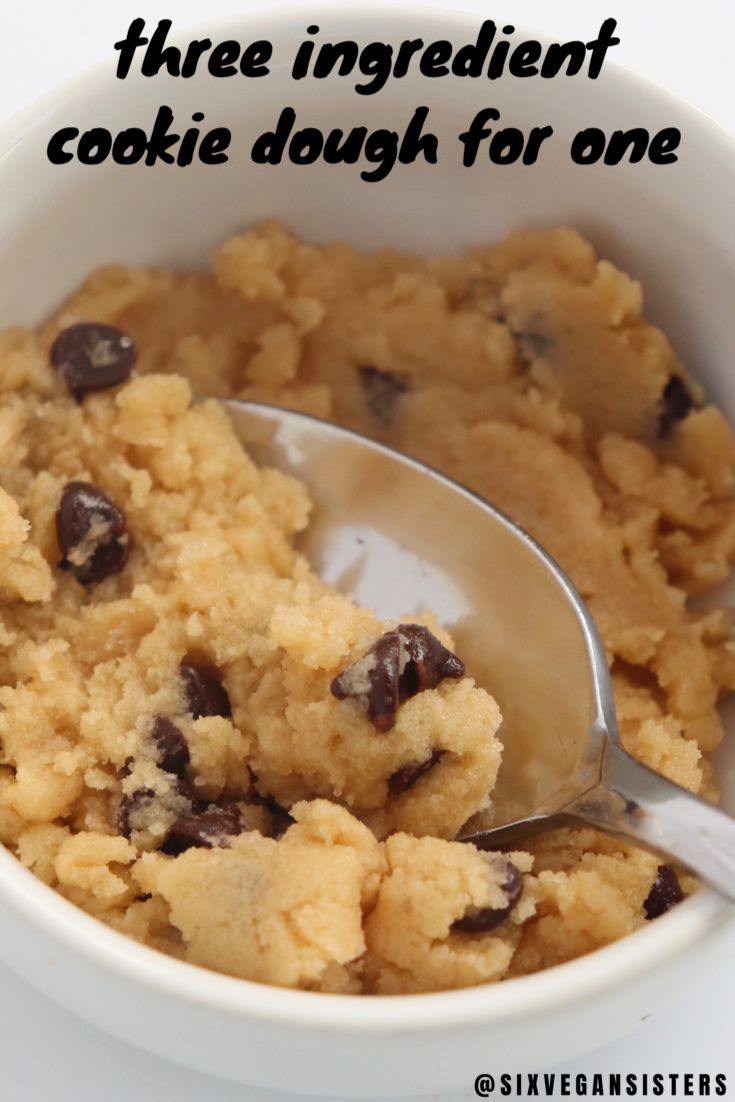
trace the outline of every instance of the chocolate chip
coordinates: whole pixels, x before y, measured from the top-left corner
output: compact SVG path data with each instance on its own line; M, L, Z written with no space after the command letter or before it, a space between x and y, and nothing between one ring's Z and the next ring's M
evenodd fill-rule
M59 565L63 570L70 570L81 585L91 585L120 572L126 564L130 549L130 540L127 532L125 515L112 500L91 483L73 480L64 487L56 514L57 538L63 557Z
M170 856L177 856L191 848L209 848L224 844L226 838L242 833L244 826L239 808L236 803L229 802L218 805L210 805L195 810L189 815L179 818L171 828L165 841L161 847L161 851Z
M272 818L272 837L279 838L295 821L289 810L278 802L271 796L260 797L257 801L267 808Z
M425 627L415 624L400 624L398 629L381 636L365 655L344 670L331 682L331 692L339 701L352 697L367 715L377 730L385 733L394 726L398 705L421 691L435 687L446 677L461 678L465 671L464 664L451 652Z
M120 833L129 838L134 832L146 832L150 830L158 830L161 821L171 822L174 818L190 811L195 804L196 799L192 787L186 779L172 774L173 770L164 771L160 765L161 771L159 775L160 784L156 785L157 790L144 786L123 795L119 804L117 820ZM135 760L130 758L120 772L121 780L131 775L135 766ZM149 774L144 779L150 783L154 783ZM179 764L175 761L166 764Z
M394 420L398 401L408 388L405 382L391 373L371 366L360 366L358 370L365 394L368 407L373 416L386 427Z
M444 646L425 626L414 624L400 624L397 631L404 642L409 657L402 671L400 689L401 699L406 699L428 689L434 688L445 678L461 679L465 673L465 667L461 660Z
M376 729L384 733L393 727L399 702L399 679L400 643L398 633L394 631L382 635L365 655L343 671L331 682L331 692L339 700L353 698L366 713Z
M676 425L687 417L692 410L696 408L696 403L681 376L672 375L669 379L664 388L661 400L661 410L659 418L658 433L660 438L665 439L670 436Z
M190 711L195 719L205 716L216 716L231 717L232 711L228 695L220 680L209 670L188 664L181 664L180 670Z
M417 781L437 763L443 754L443 750L435 749L427 759L422 762L415 762L406 764L391 775L388 780L388 788L391 793L398 794L405 792L415 785Z
M546 357L552 351L554 344L554 339L551 333L548 317L539 311L533 311L520 319L513 317L507 324L522 358L529 363L536 359Z
M134 825L135 816L149 806L155 798L155 794L152 789L144 788L136 791L129 795L124 795L119 806L117 819L119 832L129 839L133 831L137 829Z
M663 865L658 867L657 877L643 905L647 920L652 920L664 914L685 898L681 888L676 871L671 866Z
M509 917L510 913L521 897L523 889L523 876L516 866L506 859L502 858L504 878L500 886L507 897L507 904L500 908L485 908L469 907L462 918L455 921L452 925L452 931L473 934L486 933L494 929Z
M184 735L178 727L168 718L162 715L157 715L154 720L152 731L152 736L158 752L158 764L163 771L173 774L183 779L190 761L190 754L188 744Z
M89 392L108 389L124 382L130 377L137 358L137 351L132 338L113 326L95 323L79 323L62 330L53 343L50 354L51 364L60 372L72 394L79 402Z
M552 341L547 335L539 331L530 328L522 331L510 329L523 359L529 361L546 356L552 347Z
M270 794L261 794L257 787L258 781L252 770L248 765L248 772L250 776L251 786L247 797L248 803L258 805L266 808L271 816L271 836L277 838L281 836L295 821L288 808L282 805Z

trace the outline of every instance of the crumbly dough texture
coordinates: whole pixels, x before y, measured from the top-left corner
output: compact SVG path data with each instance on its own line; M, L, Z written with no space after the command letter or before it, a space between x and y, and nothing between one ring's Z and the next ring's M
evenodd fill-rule
M500 713L492 697L467 677L420 693L400 706L393 729L380 734L354 702L330 694L331 680L393 628L319 582L293 545L311 510L306 488L279 472L255 469L216 403L191 404L192 393L250 398L296 408L352 426L440 467L499 505L531 531L563 565L589 603L608 649L624 744L640 760L709 799L718 795L708 756L723 737L717 698L735 686L735 647L725 611L691 609L686 600L725 579L735 552L735 440L721 413L704 403L662 333L643 320L641 289L569 229L515 234L498 246L429 261L386 249L363 256L346 245L310 246L273 221L223 243L209 271L190 274L113 267L97 271L38 334L13 329L0 337L0 840L46 883L111 926L165 952L239 977L327 992L402 993L452 988L532 972L603 946L641 926L658 859L589 830L561 830L533 842L532 852L505 855L523 875L523 893L509 910L497 857L451 841L466 821L487 806L501 761ZM61 569L54 519L62 490L73 479L91 482L123 509L132 542L122 572L87 588ZM59 331L82 320L114 325L135 338L139 361L129 383L75 401L48 359ZM181 790L155 757L150 727L159 714L171 718L189 744L188 784L201 802L236 802L245 831L170 857L159 846L182 809ZM231 702L233 715L192 715L178 671L182 661L217 670ZM455 924L485 908L499 914L488 931L468 933ZM142 789L149 795L131 811L130 838L120 832L120 803ZM402 791L390 779L427 761L432 764ZM680 403L665 405L674 376ZM288 830L276 805L291 810ZM685 894L697 884L680 873ZM448 647L452 639L425 620Z

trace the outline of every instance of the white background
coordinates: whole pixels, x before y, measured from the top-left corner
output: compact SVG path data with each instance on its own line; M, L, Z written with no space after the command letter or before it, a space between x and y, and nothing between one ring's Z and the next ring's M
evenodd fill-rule
M118 1102L175 1099L179 1102L284 1102L285 1096L227 1083L166 1063L109 1038L60 1010L0 965L0 1099L4 1102ZM730 0L701 0L696 6L679 0L506 0L502 3L445 0L447 6L470 8L499 21L533 24L559 38L592 38L603 18L616 16L622 44L614 50L615 60L663 84L735 131L735 81L731 63L735 24L735 4ZM248 0L167 0L0 0L0 122L47 90L91 64L113 58L112 47L134 17L174 19L176 25L198 24L214 36L213 21L248 11ZM735 1013L735 961L727 960L717 972L683 993L678 1007L661 1007L633 1036L557 1070L572 1072L689 1072L728 1073L730 1094L735 1094L735 1064L733 1028ZM473 1078L480 1072L503 1069L466 1068L467 1092L442 1098L442 1102L470 1101Z

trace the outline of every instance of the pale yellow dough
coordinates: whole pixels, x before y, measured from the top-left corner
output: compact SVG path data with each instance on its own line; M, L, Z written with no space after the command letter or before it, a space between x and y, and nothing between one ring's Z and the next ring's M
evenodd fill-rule
M470 678L447 680L401 705L392 731L380 734L354 703L331 695L331 679L392 627L321 584L293 546L311 511L305 487L277 472L255 469L216 403L191 406L193 393L254 398L302 409L355 427L441 467L510 512L558 558L588 601L608 647L623 738L632 754L696 792L717 797L709 754L723 737L717 698L735 685L735 651L724 611L692 611L686 599L725 579L735 552L735 444L730 428L685 373L663 335L643 320L640 288L569 230L516 234L497 247L472 250L459 258L425 260L384 249L366 257L344 245L308 246L274 222L227 241L214 255L211 274L108 268L95 273L38 335L17 329L0 335L0 838L37 875L90 913L155 948L238 977L329 992L401 993L434 990L503 979L576 957L640 927L659 860L590 831L559 831L508 857L524 877L521 898L488 934L468 933L455 925L464 915L506 903L498 859L449 840L488 803L500 765L502 734L497 704ZM133 549L123 572L87 589L60 569L54 517L65 484L80 479L93 482L125 511ZM172 718L190 745L189 781L202 801L237 801L246 831L172 858L158 849L181 809L178 791L151 751L151 723L157 714ZM140 352L134 379L76 404L49 363L48 349L59 330L79 320L113 324L133 336ZM191 718L177 670L182 660L214 667L227 688L234 715ZM661 433L662 393L672 375L682 379L696 407ZM120 800L143 787L153 794L151 807L128 839L119 832ZM441 750L441 757L405 792L390 790L389 778ZM290 809L295 823L284 832L265 796ZM680 873L685 894L696 885Z

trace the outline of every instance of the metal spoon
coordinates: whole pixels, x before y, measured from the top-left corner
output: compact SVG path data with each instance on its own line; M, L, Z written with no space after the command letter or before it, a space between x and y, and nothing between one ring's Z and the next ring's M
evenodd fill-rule
M306 482L316 506L301 548L322 580L348 592L383 618L403 618L431 608L456 639L456 648L477 681L495 695L503 714L504 761L494 799L494 826L461 836L483 849L493 849L560 825L591 826L643 846L689 868L726 897L735 901L735 820L632 758L621 746L604 648L589 611L563 571L527 533L482 499L428 467L356 433L303 414L252 403L223 400L238 434L257 463L273 466Z

